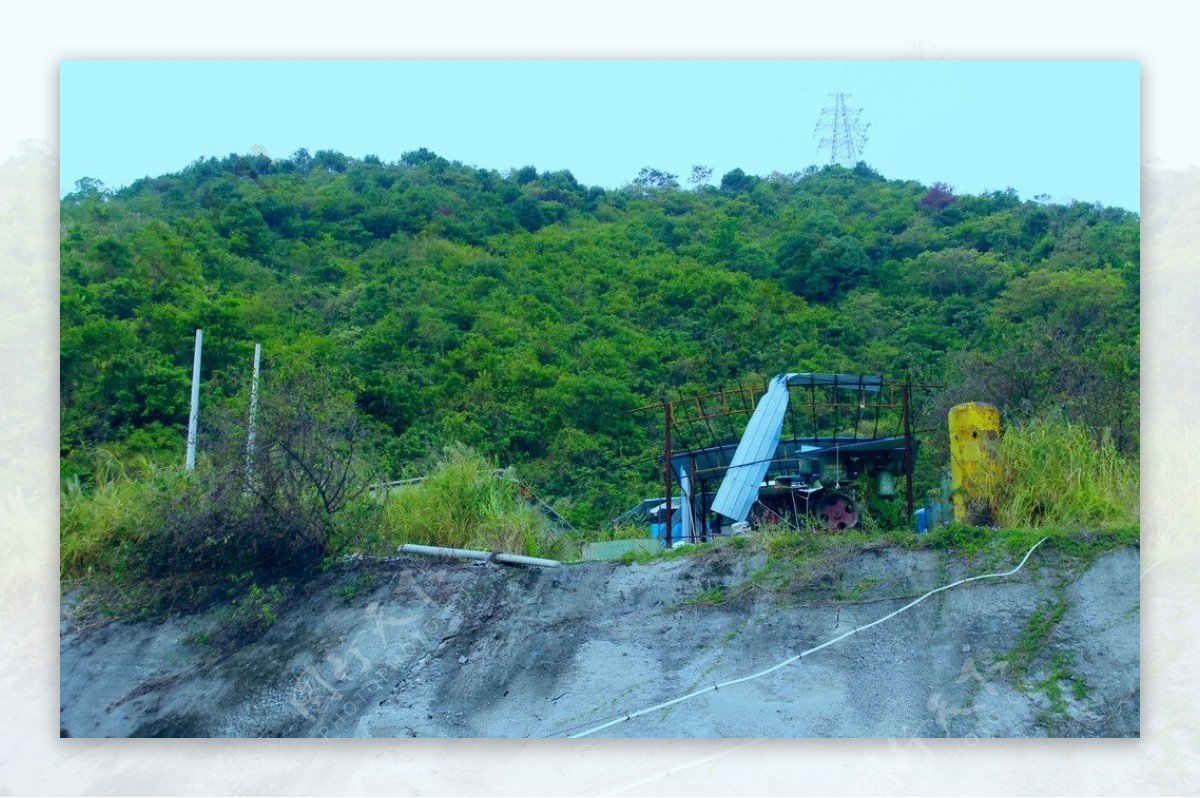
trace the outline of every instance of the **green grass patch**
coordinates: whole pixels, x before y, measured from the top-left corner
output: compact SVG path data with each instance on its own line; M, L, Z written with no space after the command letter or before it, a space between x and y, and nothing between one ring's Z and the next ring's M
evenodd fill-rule
M926 547L944 550L952 550L960 554L972 555L992 545L999 536L997 530L986 527L953 523L943 526L937 527L926 534L922 540Z
M837 590L834 594L834 599L840 601L857 601L863 598L871 588L878 584L881 580L874 578L867 578L852 586L844 590Z
M486 550L562 559L575 552L576 542L556 532L547 518L520 496L518 483L502 473L498 474L495 465L470 449L450 446L433 469L422 481L388 490L385 497L382 527L379 538L388 549L406 543Z
M377 578L375 572L369 568L359 573L351 579L338 586L336 590L337 595L348 601L365 594L374 589L377 583Z
M723 603L728 592L725 586L719 584L699 592L681 601L679 605L717 605Z
M102 450L96 454L101 464L94 469L91 484L84 484L76 474L60 482L60 576L67 581L100 575L120 582L131 576L132 558L137 548L152 531L165 523L166 498L183 488L187 476L182 468L160 468L146 460L137 469L129 469Z
M1005 529L953 524L919 535L907 530L876 532L856 529L833 534L804 531L783 524L763 526L748 535L725 538L705 544L678 546L669 550L625 552L619 560L625 563L644 563L689 556L704 556L715 550L735 550L766 554L766 564L752 572L745 583L718 595L705 595L702 601L685 603L729 603L755 591L764 592L783 602L824 594L834 601L858 601L879 586L869 579L851 586L839 586L844 563L864 551L892 546L909 550L932 550L944 552L945 558L961 558L977 569L1009 570L1041 539L1047 538L1038 551L1058 555L1075 567L1086 565L1104 552L1139 543L1139 527L1125 526L1088 530L1062 527Z
M1088 528L1137 525L1139 510L1139 471L1136 463L1123 457L1105 437L1095 438L1086 428L1059 420L1037 420L1006 429L997 447L998 476L991 488L995 518L1000 526L1012 528L1055 526Z
M1003 528L979 527L962 524L950 524L936 529L923 536L914 536L919 546L942 550L972 559L983 557L986 564L998 565L1022 557L1038 540L1046 539L1038 551L1054 551L1066 557L1086 564L1102 553L1129 545L1139 545L1141 528L1137 525L1112 526L1093 529L1073 527Z
M751 534L721 541L716 546L738 548L765 554L766 564L752 572L744 583L722 593L720 597L709 596L709 603L724 603L734 601L753 592L764 592L782 602L796 601L800 596L828 592L832 598L839 598L835 590L844 563L867 546L878 546L881 535L858 530L829 534L798 530L786 524L761 526ZM865 583L855 586L865 593L872 585Z
M1047 709L1039 714L1039 721L1045 728L1049 736L1055 737L1064 734L1070 736L1071 700L1078 702L1087 700L1090 692L1085 680L1072 669L1075 664L1075 656L1071 652L1057 651L1050 658L1048 674L1033 686L1045 696L1048 703Z
M1017 644L1004 657L1010 664L1012 674L1018 681L1025 676L1035 658L1049 642L1055 628L1065 615L1069 605L1065 597L1060 594L1055 600L1042 603L1035 611L1027 623Z

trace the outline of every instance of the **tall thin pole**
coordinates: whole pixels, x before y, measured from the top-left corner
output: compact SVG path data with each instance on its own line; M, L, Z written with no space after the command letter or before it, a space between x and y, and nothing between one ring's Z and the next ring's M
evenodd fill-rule
M246 457L246 474L247 486L252 485L253 473L253 456L255 440L259 374L260 370L261 344L255 343L251 388Z
M673 419L672 406L670 402L664 402L665 426L664 456L665 519L664 540L666 548L672 548L672 530L673 516L672 495L673 491L672 482L673 473L672 460L672 427Z
M200 380L202 342L203 336L202 329L196 329L194 359L191 389L191 397L186 458L186 469L191 472L195 467L198 424Z
M912 435L911 412L910 408L911 378L907 378L903 387L902 402L902 408L904 435L904 449L906 484L906 503L907 517L911 523L914 511L913 478L914 466L912 452Z

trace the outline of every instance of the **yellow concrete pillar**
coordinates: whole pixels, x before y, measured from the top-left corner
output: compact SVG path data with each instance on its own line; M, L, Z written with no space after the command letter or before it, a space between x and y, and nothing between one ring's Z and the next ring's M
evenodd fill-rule
M1000 414L996 407L990 404L973 402L956 406L949 411L950 453L954 518L957 523L988 524L992 521L990 486L998 475L994 451L1000 435Z

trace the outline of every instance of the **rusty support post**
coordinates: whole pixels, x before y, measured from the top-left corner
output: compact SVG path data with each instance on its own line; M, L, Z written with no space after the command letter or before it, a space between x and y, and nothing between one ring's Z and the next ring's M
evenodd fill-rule
M862 420L862 416L866 400L866 393L863 385L863 381L860 374L856 401L858 405L856 412L853 437L855 441L857 441Z
M809 386L810 403L813 423L813 430L812 437L815 442L819 436L819 428L816 405L816 399L815 395L816 387L810 377Z
M910 378L906 378L902 395L902 411L904 430L904 447L906 486L907 518L910 522L914 513L913 479L912 434L910 411L910 395L911 385Z
M737 436L737 432L732 420L733 410L730 406L727 391L722 391L720 395L721 400L726 412L723 414L729 424L732 436L736 438Z
M833 414L833 419L831 431L831 436L836 438L839 433L839 393L838 376L835 372L833 376L833 383L831 393L831 402Z
M700 397L696 397L695 402L697 406L698 415L704 422L713 440L716 441L716 434L709 419L708 415L704 408L703 404Z
M683 450L687 450L692 448L690 437L690 430L688 430L688 438L686 439L683 431L688 428L690 421L685 415L682 419L683 423L680 428L673 431L673 447L677 445ZM673 424L681 420L675 416L673 409L675 403L681 403L685 401L684 397L680 391L676 388L676 392L679 397L672 405L671 419Z
M690 457L688 478L689 478L689 495L685 496L681 490L681 504L685 499L688 503L688 512L691 519L690 529L691 539L689 542L695 543L697 539L695 502L694 499L696 491L696 467L695 456Z
M666 548L671 548L672 542L672 525L673 521L672 490L673 473L672 462L672 429L673 419L672 406L670 402L664 402L665 431L664 460L664 493L665 515L664 540Z

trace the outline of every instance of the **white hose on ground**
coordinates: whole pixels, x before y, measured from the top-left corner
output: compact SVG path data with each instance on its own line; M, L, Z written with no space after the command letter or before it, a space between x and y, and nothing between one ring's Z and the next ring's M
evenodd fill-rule
M902 607L876 620L846 632L815 647L794 655L771 667L750 675L713 684L682 696L624 715L592 728L570 735L571 739L589 736L610 727L649 713L666 708L719 689L764 677L805 657L842 640L886 621L910 609L935 594L973 581L1011 576L1020 570L1035 550L1047 538L1043 538L1033 545L1016 567L1003 573L992 573L970 577L933 589Z
M506 553L493 553L485 551L454 548L429 546L416 544L405 544L398 547L398 551L405 553L478 560L494 560L501 563L519 565L532 565L546 567L559 567L559 561Z

